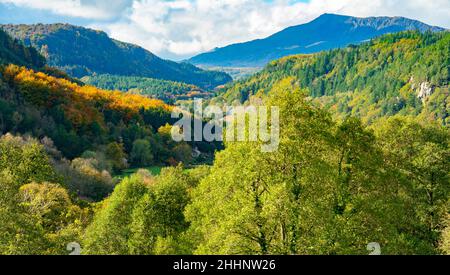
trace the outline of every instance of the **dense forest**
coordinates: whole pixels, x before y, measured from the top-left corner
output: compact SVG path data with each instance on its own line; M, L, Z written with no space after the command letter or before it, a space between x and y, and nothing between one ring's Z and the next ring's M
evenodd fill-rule
M221 72L203 70L188 63L179 63L162 59L150 52L138 46L109 38L104 32L66 24L37 24L33 25L4 25L0 26L13 37L22 41L27 45L35 47L47 60L48 65L56 67L66 72L73 77L81 77L94 74L108 74L128 76L137 76L155 78L187 83L199 86L206 89L211 89L217 86L231 81L231 77L225 73Z
M261 141L235 142L228 141L223 144L175 142L171 137L171 106L162 101L135 94L110 91L79 83L57 70L23 57L24 48L15 40L1 45L2 61L0 72L0 176L0 254L68 254L67 243L79 242L83 254L365 254L368 242L379 242L383 254L450 254L450 169L450 133L441 112L433 112L435 121L426 120L414 113L386 112L369 119L361 112L345 111L337 118L334 108L326 108L322 98L343 93L364 97L376 108L395 93L414 92L416 88L404 88L411 76L419 82L428 81L434 90L425 97L448 112L448 106L432 96L448 99L448 64L448 34L401 33L382 37L368 44L307 56L296 56L276 61L254 77L239 82L215 101L251 101L254 94L261 105L279 107L280 116L280 140L278 151L260 152ZM157 163L165 167L158 176L140 168L129 177L113 177L128 166L139 168ZM212 165L191 165L195 146L203 152L215 153ZM368 90L360 89L360 81L367 82ZM327 59L322 68L316 62ZM324 90L317 86L323 79ZM22 60L20 65L9 64Z
M170 116L171 107L161 101L136 95L100 90L91 86L80 86L67 80L52 77L42 73L14 65L8 65L0 70L2 77L0 81L0 130L4 133L18 134L37 138L43 143L47 145L54 154L55 159L64 162L72 159L72 165L78 161L78 157L92 160L99 171L106 171L111 175L130 166L135 167L144 167L152 164L171 165L181 161L188 162L191 158L191 145L181 143L177 144L172 141L169 124L175 122ZM95 192L83 195L93 198L104 197ZM202 147L198 145L202 150L213 152L214 147ZM76 184L78 188L84 188Z
M398 116L382 119L367 129L358 118L349 118L339 123L332 120L329 113L311 104L305 97L306 91L299 89L291 77L275 84L266 103L280 108L281 138L279 150L269 153L260 152L258 142L228 142L224 150L217 153L213 166L202 166L187 170L180 166L163 169L160 175L154 176L143 169L119 182L110 196L96 204L90 204L81 197L69 192L52 162L47 149L36 140L6 135L0 139L0 184L1 224L0 249L1 254L65 254L65 243L79 241L85 254L366 254L366 244L375 241L381 244L383 254L432 254L449 253L448 226L450 133L440 125ZM80 160L73 160L71 168L91 169Z
M184 100L194 98L210 98L213 94L202 89L194 85L158 79L142 77L109 75L95 75L93 76L87 76L80 79L87 84L95 86L103 89L114 90L120 90L120 91L133 93L160 99L167 103L172 104L179 100Z
M449 92L450 32L431 33L403 32L394 34L388 34L359 46L352 46L311 55L299 55L287 57L271 62L264 70L251 77L229 85L223 95L214 102L243 103L254 95L259 96L265 94L270 90L274 83L286 77L294 77L301 87L308 89L308 93L314 100L340 118L350 115L359 117L366 123L370 123L379 117L390 116L397 114L417 116L423 119L439 121L445 125L449 125L449 117L450 101Z

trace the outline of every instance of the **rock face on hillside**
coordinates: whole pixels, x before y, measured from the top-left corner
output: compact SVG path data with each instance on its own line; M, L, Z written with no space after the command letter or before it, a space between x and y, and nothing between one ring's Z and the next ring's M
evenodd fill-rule
M424 82L420 83L418 91L418 98L422 100L422 102L426 100L426 98L430 96L433 92L433 88L429 82Z

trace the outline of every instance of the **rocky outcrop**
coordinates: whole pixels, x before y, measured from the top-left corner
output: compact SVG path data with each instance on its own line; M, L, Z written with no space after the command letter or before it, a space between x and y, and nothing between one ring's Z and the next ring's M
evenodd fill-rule
M418 93L417 97L422 100L422 102L426 100L433 92L433 88L429 82L421 82L419 86Z

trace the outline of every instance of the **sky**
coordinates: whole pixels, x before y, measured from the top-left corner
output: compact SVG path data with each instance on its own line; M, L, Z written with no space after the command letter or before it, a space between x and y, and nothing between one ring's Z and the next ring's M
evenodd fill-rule
M332 13L363 17L374 16L402 16L419 20L425 23L450 29L450 0L164 0L0 0L0 23L68 23L105 31L111 37L122 41L136 44L164 58L176 60L181 60L197 54L234 43L247 41L268 36L289 26L305 23L324 13Z

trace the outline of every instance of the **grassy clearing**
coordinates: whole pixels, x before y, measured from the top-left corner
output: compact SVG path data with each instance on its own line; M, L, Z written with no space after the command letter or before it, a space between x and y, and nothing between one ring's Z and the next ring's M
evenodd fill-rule
M135 173L140 169L145 169L149 171L152 175L156 176L160 174L161 170L164 167L158 166L149 166L151 167L134 168L130 169L126 169L121 172L121 174L119 174L114 178L121 179L122 179L131 175Z

